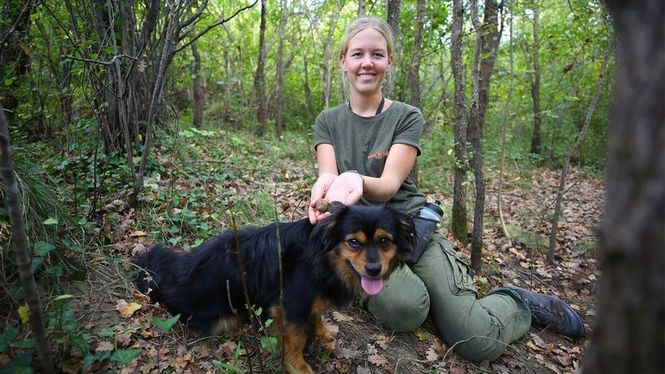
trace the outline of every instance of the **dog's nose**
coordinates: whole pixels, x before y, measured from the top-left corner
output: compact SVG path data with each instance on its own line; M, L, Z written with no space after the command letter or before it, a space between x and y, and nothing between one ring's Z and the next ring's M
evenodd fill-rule
M381 264L379 263L366 263L365 268L365 270L368 276L374 277L380 275L381 271Z

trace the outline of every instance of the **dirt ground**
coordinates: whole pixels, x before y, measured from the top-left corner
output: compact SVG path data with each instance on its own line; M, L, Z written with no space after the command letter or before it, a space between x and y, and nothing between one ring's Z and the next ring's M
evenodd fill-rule
M554 265L546 262L547 243L550 229L549 215L552 210L559 175L557 171L541 169L527 180L505 181L512 187L502 190L502 213L511 238L505 237L498 212L496 183L488 183L484 240L484 273L474 279L481 295L498 286L512 284L557 296L571 304L583 318L588 338L594 313L594 291L599 274L595 259L594 231L600 220L602 212L603 185L600 180L573 171L570 176L559 227L558 244ZM281 373L280 357L258 347L262 333L248 328L228 337L201 337L191 334L183 324L177 323L168 333L156 328L150 319L154 316L166 321L170 316L164 309L152 304L136 293L129 277L132 271L130 260L133 254L150 245L140 236L126 235L113 249L114 257L100 258L90 265L87 281L71 291L81 295L71 306L77 311L78 323L94 331L111 325L116 332L114 346L141 349L141 354L120 371L127 373L173 372L177 373L241 372ZM527 335L507 346L506 353L495 361L475 363L465 361L437 337L436 329L429 319L419 330L409 333L395 333L380 326L373 317L356 304L347 308L328 312L324 319L339 330L336 350L328 351L316 341L308 345L305 358L318 373L567 373L577 372L589 338L570 339L534 325ZM450 198L434 194L427 197L449 207L453 204ZM93 373L110 369L107 362L94 364L90 369ZM109 342L99 339L91 341L92 349L103 349ZM454 242L456 248L462 257L468 257L468 248ZM138 309L127 312L127 305L138 305ZM442 232L451 237L444 226Z

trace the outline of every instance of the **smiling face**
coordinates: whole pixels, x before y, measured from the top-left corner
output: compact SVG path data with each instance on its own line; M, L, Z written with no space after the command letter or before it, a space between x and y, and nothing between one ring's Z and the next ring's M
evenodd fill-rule
M364 96L371 96L376 94L380 94L383 80L392 62L392 57L389 53L387 40L380 32L375 29L370 27L362 30L349 39L346 52L340 55L340 61L342 69L346 75L350 85L352 95L357 94Z

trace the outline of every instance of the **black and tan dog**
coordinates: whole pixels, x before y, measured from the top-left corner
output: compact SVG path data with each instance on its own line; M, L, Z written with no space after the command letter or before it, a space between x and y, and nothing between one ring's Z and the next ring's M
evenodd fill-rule
M187 253L180 253L159 245L140 255L135 263L143 269L135 277L138 288L166 306L171 313L177 314L194 330L207 334L215 334L237 327L247 313L240 266L244 268L247 291L252 305L270 311L280 346L284 337L285 358L290 372L311 373L312 369L303 358L308 329L312 328L315 335L325 345L334 346L335 334L322 323L321 314L331 305L339 306L349 303L356 294L376 295L382 290L384 281L414 247L413 224L410 216L388 207L341 206L327 218L313 227L307 219L262 227L249 227L238 230L237 234L226 232ZM283 268L283 310L279 302L280 293L278 248L280 248Z

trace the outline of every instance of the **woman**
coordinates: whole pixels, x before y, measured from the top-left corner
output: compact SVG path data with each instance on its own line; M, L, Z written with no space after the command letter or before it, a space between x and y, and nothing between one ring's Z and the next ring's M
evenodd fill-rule
M320 175L312 189L308 216L314 225L328 215L316 209L318 200L340 201L346 204L388 204L415 216L426 203L426 197L418 191L409 174L421 150L419 144L424 121L420 110L404 103L384 98L382 91L383 81L393 62L393 37L389 27L382 19L362 16L349 24L340 44L339 61L349 88L349 102L320 113L315 122L315 147ZM553 326L555 330L570 336L583 336L583 324L575 312L557 298L534 293L515 287L497 289L479 300L466 264L458 258L450 242L437 232L417 261L396 271L386 283L383 292L367 300L367 309L386 327L399 331L411 331L421 325L429 313L444 341L466 359L474 361L491 360L500 356L508 344L522 336L528 331L532 322Z

